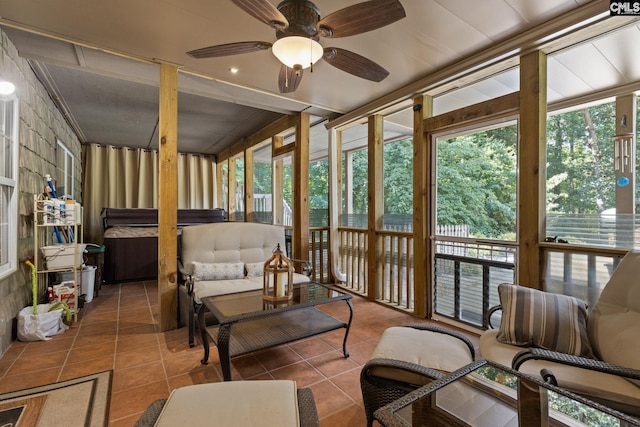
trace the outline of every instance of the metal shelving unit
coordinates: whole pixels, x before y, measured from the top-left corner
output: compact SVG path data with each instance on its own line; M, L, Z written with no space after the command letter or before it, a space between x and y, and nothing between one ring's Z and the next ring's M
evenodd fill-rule
M74 287L71 293L65 293L62 299L68 303L73 315L73 320L77 321L79 306L78 296L82 294L82 272L84 245L82 241L82 208L80 204L73 201L65 201L45 197L41 194L35 194L34 199L34 265L36 266L38 286L38 296L45 295L49 286L49 273L57 273L72 272L73 282Z

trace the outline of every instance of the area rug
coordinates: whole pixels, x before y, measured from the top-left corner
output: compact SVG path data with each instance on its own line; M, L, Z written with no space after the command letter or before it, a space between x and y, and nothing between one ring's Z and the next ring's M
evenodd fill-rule
M111 390L112 370L90 375L65 381L18 391L0 394L0 426L7 427L108 427L109 405Z

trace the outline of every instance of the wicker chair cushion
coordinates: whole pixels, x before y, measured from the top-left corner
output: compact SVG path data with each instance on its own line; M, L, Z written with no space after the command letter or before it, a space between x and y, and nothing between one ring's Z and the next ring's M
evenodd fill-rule
M544 368L549 369L556 377L561 387L580 393L613 408L632 414L640 415L640 389L631 382L627 381L624 377L542 360L531 360L524 363L518 370L540 379L540 370ZM498 330L492 329L484 332L480 337L479 344L481 352L480 357L495 361L506 366L510 366L515 355L523 349L520 347L502 343L497 340Z
M206 263L195 261L193 263L193 276L196 281L211 280L243 279L244 275L244 263L240 262Z
M525 287L508 284L500 284L498 289L502 310L502 317L497 339L502 343L528 347L533 346L579 356L594 357L587 335L587 309L585 303L573 297L545 292Z
M462 341L450 335L400 326L387 328L381 337L372 355L372 359L381 358L398 360L411 363L445 372L451 372L473 361L466 344ZM428 383L431 379L409 372L399 371L392 368L377 367L371 370L371 374L377 377L395 380L405 383L420 385Z
M640 370L640 342L637 329L640 324L640 288L637 274L640 270L640 251L635 250L627 253L613 273L593 309L589 315L588 328L589 337L595 353L602 361ZM640 381L629 380L635 384L640 387Z
M179 388L174 390L169 397L155 425L157 427L174 427L179 426L202 427L215 425L223 427L248 426L246 427L295 426L300 426L296 385L294 381L281 381L268 380L264 381L239 381L193 385Z

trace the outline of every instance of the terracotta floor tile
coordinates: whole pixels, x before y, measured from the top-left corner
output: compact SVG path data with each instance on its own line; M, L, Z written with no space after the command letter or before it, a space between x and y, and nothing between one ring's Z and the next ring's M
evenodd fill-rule
M200 362L202 355L198 352L193 352L186 356L167 358L163 359L163 363L167 376L171 377L204 369L213 369L217 362L217 358L213 359L209 364L203 366Z
M352 399L335 385L329 381L326 380L309 386L313 393L317 408L319 418L321 419L337 413L347 408L355 403Z
M59 351L54 353L37 354L26 357L22 357L14 362L13 366L11 368L7 373L7 375L18 375L33 372L33 371L58 367L58 368L62 367L68 355L68 351Z
M132 388L119 392L112 391L112 395L110 409L110 421L116 421L129 416L142 413L154 400L167 398L170 393L166 379L152 383Z
M352 370L338 375L331 378L331 381L356 402L362 402L362 394L360 384L360 375L361 371L360 367Z
M0 382L0 393L19 390L49 384L57 381L62 367L49 368L51 369L38 370L18 375L6 375Z
M117 329L117 323L114 319L113 321L108 321L82 324L78 333L78 336L114 333Z
M325 380L325 377L311 365L307 361L302 361L291 365L268 372L275 380L291 380L296 381L298 387L307 387L312 384Z
M107 356L85 361L75 361L75 363L68 363L64 366L60 375L59 381L61 381L79 377L95 373L114 369L114 356Z
M232 365L243 379L254 377L267 373L266 369L253 355L244 356L232 359Z
M334 351L334 348L319 338L316 337L308 339L302 341L289 344L290 347L303 358L315 357L316 356L333 351Z
M151 346L154 345L158 345L158 340L156 336L152 334L140 336L130 335L117 335L116 350L117 353L130 351L138 348Z
M145 365L151 363L160 361L161 355L158 346L153 346L139 348L135 350L124 352L120 352L116 353L115 362L115 369L119 370L137 366Z
M81 335L75 338L75 340L73 343L73 348L92 346L108 343L114 343L116 339L116 333L101 333L99 334L91 334Z
M354 404L346 408L324 418L320 419L320 427L335 427L339 426L344 427L353 427L366 426L366 416L363 408L360 405Z
M26 347L20 357L31 357L33 356L62 351L66 351L70 349L74 343L76 337L70 337L63 333L59 335L54 336L49 340L32 342Z
M7 373L13 364L17 359L9 359L5 360L4 358L0 360L0 380Z
M255 353L256 358L265 368L268 371L297 362L303 359L296 353L287 346L280 346L275 348Z
M18 341L14 341L11 345L1 357L3 361L10 360L14 360L21 356L21 355L27 347L29 343L25 342Z
M353 361L362 366L370 360L374 350L375 350L375 345L370 342L361 342L348 346L347 349L349 354L349 358ZM377 344L379 337L375 338L375 343Z
M334 376L351 370L360 367L357 363L353 361L349 358L345 358L342 352L334 351L332 352L323 354L319 356L307 359L308 362L324 375L329 378Z
M89 360L94 359L99 357L110 356L115 353L115 342L105 342L98 344L89 346L81 347L75 347L70 350L69 356L70 360Z
M158 362L146 364L143 368L135 367L118 370L114 370L112 388L114 393L116 393L124 390L159 381L167 381L162 363L158 361Z

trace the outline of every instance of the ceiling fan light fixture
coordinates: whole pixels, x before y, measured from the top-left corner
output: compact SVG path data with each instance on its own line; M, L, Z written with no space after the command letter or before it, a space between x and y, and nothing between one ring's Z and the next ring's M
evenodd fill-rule
M293 69L306 69L322 58L323 54L323 48L318 42L310 38L298 36L288 36L279 39L273 44L272 49L273 54L286 66Z

